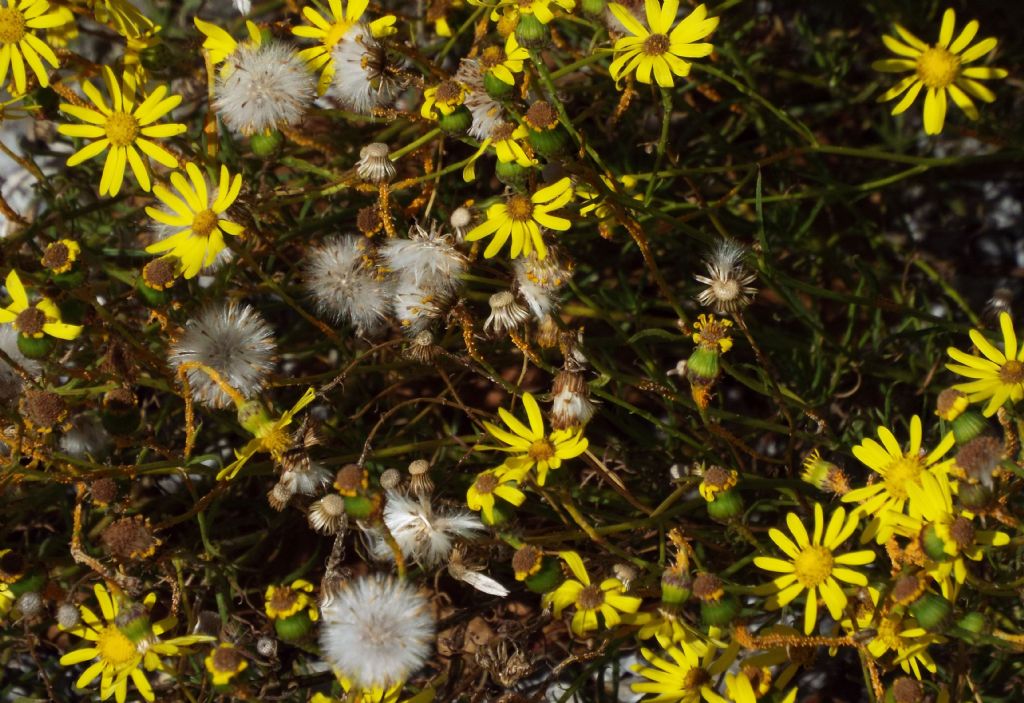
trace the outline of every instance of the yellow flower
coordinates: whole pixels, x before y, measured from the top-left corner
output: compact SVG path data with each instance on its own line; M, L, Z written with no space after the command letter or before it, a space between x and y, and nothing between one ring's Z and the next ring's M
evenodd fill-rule
M732 321L712 315L700 314L693 326L692 340L700 347L725 353L731 349L733 342L728 330L732 327Z
M112 24L115 31L128 38L137 38L155 29L154 23L149 19L137 8L127 0L97 0L93 3L95 16L98 22Z
M242 184L241 174L231 176L226 166L221 165L219 184L216 190L212 192L199 168L191 162L185 166L191 184L178 172L171 173L170 180L178 194L174 194L162 185L156 185L152 191L168 210L146 207L147 215L174 231L165 238L146 247L148 253L169 252L181 261L183 276L187 279L193 278L204 268L211 265L225 247L224 234L235 236L241 235L245 227L230 220L221 218L238 197Z
M147 79L147 73L142 61L143 52L155 46L160 42L160 38L156 36L160 32L161 26L155 26L134 37L126 38L126 45L122 60L126 74L130 74L139 83L144 83Z
M498 414L511 432L502 429L488 422L483 423L486 429L494 438L508 446L501 447L482 447L506 452L512 455L503 463L508 469L508 474L518 479L536 467L538 485L544 486L549 469L559 469L563 460L577 457L587 449L588 441L583 435L582 429L572 428L546 433L539 406L531 393L525 393L522 397L528 420L529 427L503 408L498 408Z
M89 81L83 81L83 90L96 109L64 103L60 105L61 111L87 124L61 124L57 131L66 136L95 140L72 155L67 162L68 166L75 166L98 155L109 148L100 183L99 195L116 195L120 190L128 164L140 186L148 192L151 186L148 161L139 155L139 151L168 168L175 168L178 162L173 155L149 139L173 137L186 131L185 125L176 123L154 124L179 104L182 96L165 97L168 91L166 86L160 86L139 104L135 102L135 79L131 73L123 73L123 85L119 85L114 73L108 66L103 66L104 78L111 100L110 106L97 89Z
M514 162L525 168L531 167L539 163L523 148L528 132L525 126L506 122L500 124L493 129L490 136L482 142L478 150L470 159L463 171L463 177L466 183L475 179L475 162L489 147L493 147L500 163L509 163Z
M839 620L848 600L838 581L863 586L867 585L866 576L848 567L868 565L875 560L875 552L868 550L856 551L836 556L835 550L851 536L857 527L860 515L857 509L848 515L842 506L833 511L826 528L821 504L815 502L813 535L809 536L807 530L795 513L787 513L786 520L792 539L779 529L771 528L768 533L772 541L790 560L761 556L754 558L755 565L764 570L780 574L761 593L774 592L768 603L769 608L776 609L785 606L803 592L807 591L804 624L804 633L809 635L813 631L817 617L819 595L824 602L833 618Z
M938 463L954 444L955 440L951 432L944 437L936 448L926 455L922 455L921 446L922 432L920 417L914 415L910 423L910 445L905 453L890 430L880 426L877 431L881 444L868 437L852 449L857 459L881 476L882 480L850 491L842 497L842 502L852 502L861 504L859 510L871 518L862 538L862 542L875 538L880 545L893 534L893 515L903 513L909 495L908 490L909 485L920 485L921 477L925 471L945 472L951 460Z
M589 576L579 555L573 551L559 552L559 555L566 563L576 579L568 579L552 592L545 595L543 599L545 605L552 604L554 616L558 618L566 607L574 606L575 610L570 627L577 635L585 635L588 631L599 629L598 614L602 615L605 628L613 628L621 622L620 613L635 613L642 602L640 598L625 595L626 588L618 578L607 578L599 584L592 584Z
M471 5L485 5L494 7L489 17L493 21L497 21L501 18L503 13L514 13L518 15L532 15L543 24L549 24L555 16L551 8L552 4L567 12L573 10L575 6L575 0L498 0L496 5L480 0L470 0Z
M429 87L424 90L424 102L421 108L421 116L426 119L437 120L441 116L451 115L458 107L462 105L467 95L466 87L454 80L445 80L437 85Z
M486 523L491 524L495 523L494 509L496 496L518 507L525 501L526 496L516 485L515 481L508 476L506 466L498 469L481 472L467 491L467 505L471 510L482 511Z
M625 6L615 3L608 5L611 12L633 36L620 38L614 45L615 58L609 68L611 76L617 83L621 77L635 71L638 82L650 84L652 71L658 86L671 88L674 84L672 73L683 78L689 74L692 64L684 59L700 58L712 54L713 46L709 43L696 43L716 30L720 18L707 18L707 8L703 3L673 28L679 5L678 0L665 0L663 4L653 0L646 0L646 13L649 30L640 23Z
M53 12L59 16L61 23L47 29L46 36L47 43L54 47L65 48L69 45L70 41L78 37L79 33L75 21L74 14L68 7L57 7Z
M318 608L314 600L310 595L314 589L312 583L302 579L297 579L289 585L268 586L265 593L265 613L272 619L284 619L306 610L311 621L317 621L319 614Z
M978 80L1006 78L1008 72L1003 69L966 65L990 53L997 46L996 38L987 38L968 48L978 32L979 24L976 20L969 22L954 41L955 11L947 8L942 18L938 41L935 45L928 45L899 24L894 26L902 41L887 34L882 37L886 47L900 58L880 60L871 65L877 71L897 73L907 71L913 72L882 95L878 101L883 102L903 96L893 109L892 114L897 115L908 109L923 89L927 89L924 101L924 127L927 134L939 134L943 127L947 109L947 93L958 107L972 120L978 119L978 112L970 96L991 103L996 96Z
M60 310L50 298L41 297L34 303L30 305L27 293L17 273L13 270L5 277L7 290L12 299L11 304L0 310L0 324L11 323L16 331L26 337L41 338L45 335L65 340L72 340L79 336L83 328L77 325L73 325L62 322Z
M927 571L942 587L944 594L951 592L953 587L946 582L951 574L959 585L966 580L966 565L964 557L977 562L983 557L983 547L1007 545L1011 539L1006 533L989 530L976 530L973 524L974 513L954 508L952 495L953 491L948 475L924 472L919 483L908 484L909 515L897 515L893 517L894 531L901 536L923 540L937 540L933 550L940 545L942 553L939 558L924 545L927 554L935 560L928 566Z
M480 66L485 74L490 74L505 84L514 85L515 81L514 74L523 72L524 61L529 59L529 53L527 49L519 45L515 33L508 34L504 49L498 46L489 46L482 51L479 58Z
M212 650L204 660L205 667L212 677L211 683L215 686L221 686L229 684L232 678L246 669L248 664L237 648L228 643L221 643Z
M697 634L684 618L666 609L660 609L655 612L640 612L623 616L623 623L638 627L637 636L640 640L646 640L654 637L662 647L667 648L677 642L684 641L692 642Z
M912 673L917 679L921 679L921 667L934 674L938 668L927 650L929 645L944 642L944 638L930 634L918 625L912 617L906 617L900 612L878 607L880 594L876 588L868 587L867 589L871 602L870 607L866 602L856 609L855 620L848 618L841 621L842 628L850 633L869 631L873 633L865 646L874 659L880 659L889 652L895 653L895 663L899 664L905 673Z
M231 480L249 460L254 455L259 452L268 452L276 461L280 461L284 454L293 444L292 438L285 428L290 425L293 417L316 398L315 388L310 387L290 410L285 411L280 417L275 419L270 417L259 401L249 401L239 409L239 421L254 437L240 452L236 450L236 461L223 469L217 475L217 480Z
M548 253L541 234L541 227L562 231L568 230L571 225L570 220L549 214L565 205L574 197L569 177L560 180L537 191L530 196L517 193L506 198L506 202L493 204L487 209L487 219L466 234L466 241L475 241L494 235L484 252L486 258L494 257L511 237L511 258L515 259L522 255L529 255L536 249L538 259L544 260Z
M730 703L714 691L717 678L727 669L735 658L738 648L736 644L731 645L718 656L719 648L713 643L705 644L683 640L666 649L667 659L655 655L651 650L641 647L641 654L652 666L647 668L641 664L634 665L634 671L649 680L631 685L633 693L655 694L646 700L652 703L698 703L702 699L710 703Z
M4 85L9 69L13 77L14 88L11 92L16 95L25 93L27 89L26 62L36 76L41 86L45 87L49 85L47 68L43 64L43 59L54 68L60 66L57 57L51 48L31 30L49 29L64 25L67 21L65 15L55 10L51 11L47 0L5 0L0 0L0 88Z
M314 694L308 703L399 703L400 695L404 687L404 682L397 683L386 689L378 686L367 689L356 689L353 694L353 683L346 676L338 676L339 680L346 695L338 699L319 693ZM400 703L428 703L434 700L435 690L431 687L427 687L410 698L404 699Z
M194 22L198 30L206 37L202 45L209 57L211 65L215 66L227 60L240 44L226 31L217 25L199 19L195 16ZM250 38L242 44L254 47L260 46L262 42L262 35L258 26L246 19L246 27ZM221 70L223 76L230 74L232 67L227 63Z
M612 237L612 229L619 223L614 210L609 204L605 196L588 184L580 183L577 187L577 194L582 198L590 201L580 207L580 215L586 217L592 214L598 221L600 234L606 238ZM639 182L635 176L627 174L616 179L617 183L607 176L602 175L601 180L610 192L626 195L633 194L633 199L643 201L643 193L633 193Z
M330 21L310 6L303 7L302 14L312 25L300 25L292 28L292 33L298 37L316 39L321 44L299 51L299 58L306 62L310 70L314 72L321 71L318 87L318 93L323 94L332 81L335 70L333 50L336 45L345 39L350 30L360 21L368 6L370 0L348 0L347 4L342 0L328 0L330 11ZM395 15L388 15L368 24L374 37L387 36L397 31L393 26L396 20Z
M165 669L160 656L174 656L188 653L183 648L193 644L212 641L212 637L201 635L184 636L160 641L160 636L176 625L176 618L170 617L151 624L148 615L156 600L155 594L149 594L140 605L124 601L120 594L111 594L102 584L95 584L94 592L104 620L99 619L87 606L79 606L83 622L67 631L94 644L62 655L60 665L68 666L96 659L79 677L75 685L79 689L87 687L96 677L100 675L100 696L103 701L113 695L119 703L125 703L129 677L145 701L155 701L154 693L143 670L151 671Z
M1003 340L1003 352L1000 351L977 330L971 330L969 336L985 358L968 354L953 347L946 349L949 356L961 364L947 364L946 369L972 380L952 387L967 394L971 403L990 399L982 414L990 418L1006 401L1017 402L1024 398L1024 346L1019 347L1011 316L1003 311L999 317Z
M726 672L724 677L726 692L731 703L756 703L760 700L765 700L772 687L772 677L771 670L765 667L754 667L744 663L741 667L739 673ZM798 690L794 688L776 700L780 703L794 703Z

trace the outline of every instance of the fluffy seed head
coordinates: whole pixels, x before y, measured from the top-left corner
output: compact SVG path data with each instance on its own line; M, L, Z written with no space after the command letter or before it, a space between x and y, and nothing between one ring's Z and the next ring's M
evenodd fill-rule
M301 119L315 98L315 79L290 47L279 42L271 41L258 46L240 45L233 55L234 70L225 77L218 78L214 105L226 124L238 133L248 135L294 124Z
M20 595L16 600L15 607L20 613L22 617L31 618L40 614L43 610L43 600L40 594L35 591L29 591Z
M321 603L322 624L320 638L321 649L327 662L361 688L386 687L405 679L424 664L431 650L435 623L427 599L407 582L380 574L357 577L332 594L330 601Z
M399 88L389 72L389 59L382 45L374 39L366 24L357 24L346 33L344 40L337 43L332 51L335 64L334 78L325 95L336 99L355 112L368 115L376 108L384 107L390 103Z
M256 310L249 306L232 301L224 305L209 307L188 323L183 334L170 347L169 362L176 370L191 363L196 362L216 371L224 381L248 399L257 396L273 369L276 347L270 326ZM190 366L186 372L191 392L195 400L212 408L225 408L231 404L231 399L201 367Z
M548 256L542 261L534 257L520 257L514 261L515 283L516 288L538 321L542 320L553 312L557 306L556 294L563 288L572 275L572 268L561 262L561 258L555 250L549 250Z
M742 263L746 253L746 248L736 242L722 239L706 261L707 276L698 275L694 278L707 287L698 295L699 302L703 305L710 307L718 314L726 314L733 313L747 306L757 290L748 285L755 280L756 275L748 271Z
M448 295L417 285L414 281L401 277L396 287L393 300L395 316L406 334L413 338L428 328L433 322L441 317L449 301Z
M78 458L98 458L105 454L110 444L110 437L100 421L95 415L87 414L76 417L70 422L71 426L62 436L59 443L61 451L66 454Z
M371 335L384 329L391 306L392 283L380 275L373 265L374 249L365 238L354 235L344 235L330 240L308 252L305 270L305 286L316 303L320 313L338 322L346 321L352 324L359 335Z
M495 128L505 121L501 105L488 94L484 86L483 72L479 62L473 59L462 59L455 75L455 80L465 86L467 92L464 101L472 116L472 121L467 133L472 137L482 141L490 137Z
M588 387L581 373L561 370L556 377L553 385L551 418L552 428L558 430L582 426L590 420L595 411L594 403L590 400Z
M429 230L415 224L410 230L408 239L391 238L381 248L381 254L389 269L396 272L402 282L413 285L425 291L448 297L462 284L458 277L466 271L467 260L453 245L452 238L444 232L437 223L432 223Z
M60 604L57 609L55 618L58 624L65 629L69 629L79 624L80 620L80 610L74 605L65 601Z
M256 644L256 650L259 655L266 658L270 658L276 656L277 650L277 640L266 636L259 638Z
M485 528L475 514L460 510L435 510L428 497L413 498L397 492L388 492L383 517L386 525L406 558L428 568L435 566L449 557L455 538L470 539ZM385 542L371 533L374 540L373 549L375 558L384 560L394 558L391 550Z

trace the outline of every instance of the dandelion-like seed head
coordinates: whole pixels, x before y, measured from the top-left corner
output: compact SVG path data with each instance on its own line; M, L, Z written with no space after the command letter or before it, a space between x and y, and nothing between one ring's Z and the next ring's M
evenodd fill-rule
M755 274L749 272L742 263L746 253L746 248L737 243L722 239L706 262L707 276L698 275L694 278L707 287L697 297L702 305L710 307L718 314L731 314L746 307L757 292L756 288L748 286L757 278Z
M308 252L305 268L305 286L321 313L339 322L346 321L352 324L359 335L371 335L383 330L392 303L393 285L391 281L379 275L373 264L375 253L371 243L364 238L354 235L345 235L331 239Z
M492 331L496 335L501 335L514 330L529 318L529 311L518 302L512 291L506 290L491 295L489 302L490 313L483 326L485 332Z
M171 346L169 354L170 364L176 369L190 363L197 363L216 371L227 384L247 398L253 398L259 393L274 367L276 348L271 327L256 310L248 305L231 302L224 305L207 308L187 324L184 332ZM190 367L186 372L192 396L199 402L213 408L225 408L231 404L231 399L205 371L198 367Z
M433 221L428 229L416 224L409 230L409 239L391 238L381 248L381 255L387 266L400 277L401 282L441 296L451 296L461 284L460 276L467 270L467 259L455 248L453 238L444 232L440 224Z
M386 687L404 680L424 664L431 650L435 623L427 599L407 582L380 574L357 577L334 593L329 603L321 603L322 623L320 638L321 649L327 662L359 687Z
M219 76L216 91L215 107L226 124L235 131L245 135L249 135L295 124L300 120L315 98L315 79L291 48L279 42L270 41L254 46L247 44L240 45L233 56L235 69L226 76Z
M405 557L428 568L438 565L450 556L455 538L470 539L485 528L476 515L463 510L436 509L426 493L416 498L392 491L388 493L383 516L385 524ZM374 542L374 554L379 559L393 559L393 554L390 547L381 539Z
M336 68L326 95L335 98L358 114L371 114L375 108L383 107L389 104L398 90L398 86L392 75L393 69L386 50L373 36L367 24L359 24L352 28L345 40L335 45L332 54Z

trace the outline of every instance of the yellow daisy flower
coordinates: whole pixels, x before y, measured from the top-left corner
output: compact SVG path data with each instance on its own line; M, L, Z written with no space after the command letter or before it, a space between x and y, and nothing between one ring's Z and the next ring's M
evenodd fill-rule
M978 80L1003 79L1008 75L1005 69L966 65L990 53L997 45L996 38L986 38L968 48L978 32L979 24L975 19L969 22L954 41L955 11L948 8L943 15L937 44L928 45L899 24L894 25L900 39L885 34L882 38L886 47L900 58L880 60L871 64L875 70L894 73L913 71L879 98L880 103L903 96L891 112L895 115L902 113L912 105L922 90L927 89L924 100L924 127L927 134L939 134L943 127L947 109L947 94L960 109L972 120L978 119L978 112L970 96L991 103L996 96Z
M305 610L311 621L318 621L319 612L316 602L311 596L314 590L313 584L303 579L296 579L289 585L272 585L267 587L265 594L265 611L268 617L274 620L285 619Z
M150 253L169 252L181 261L183 276L187 279L193 278L204 268L211 265L225 247L224 235L240 236L245 229L242 225L221 217L236 200L242 185L241 174L231 176L226 166L221 165L219 185L212 193L204 175L194 163L187 163L185 168L191 183L179 172L173 172L169 178L178 195L174 194L162 185L154 186L154 194L168 209L146 208L147 214L173 232L163 239L148 246L145 250Z
M786 520L792 539L779 529L771 528L768 533L772 541L790 560L761 556L754 558L755 565L764 570L781 574L761 593L775 591L767 603L770 610L785 606L803 592L807 591L804 624L804 633L810 635L816 626L819 595L834 619L840 619L848 599L838 581L861 586L867 586L867 577L850 567L867 565L874 561L875 553L869 549L838 555L834 553L856 530L861 515L856 509L848 515L842 507L836 508L825 527L823 508L820 503L815 503L813 535L809 535L805 527L795 513L787 513Z
M703 348L726 353L733 347L732 337L728 334L733 324L732 321L724 318L718 318L712 314L700 314L693 326L692 339L694 343Z
M567 231L571 225L570 220L549 214L565 205L574 197L570 179L566 177L529 195L517 193L507 197L505 202L492 205L487 210L487 219L466 234L466 241L475 241L494 235L484 252L486 258L494 257L511 237L510 257L514 259L522 255L529 255L536 249L538 259L544 260L548 253L541 234L541 227L561 231Z
M64 25L67 21L65 15L55 10L51 12L49 3L45 0L5 0L0 0L0 87L4 86L9 70L12 74L14 88L11 92L15 95L24 94L27 88L26 62L32 70L42 87L49 86L48 73L43 60L56 69L59 65L57 57L51 48L35 34L33 30L49 29Z
M895 663L899 664L904 672L913 675L920 680L922 668L931 673L936 673L936 665L927 650L930 644L937 644L946 641L941 636L930 634L911 617L906 617L900 612L878 607L880 594L876 588L868 587L867 591L871 600L870 606L866 602L857 608L855 619L847 618L841 621L841 627L849 633L869 631L873 633L865 646L874 659L880 659L890 652L895 653Z
M6 278L6 288L13 301L5 308L0 309L0 324L11 323L16 331L26 337L39 339L46 335L65 340L73 340L81 334L83 328L77 325L73 325L62 322L60 310L54 302L46 297L41 297L34 303L30 304L27 292L16 271L11 270Z
M635 71L638 82L650 84L652 73L659 87L670 87L674 85L673 74L684 78L689 74L692 64L685 59L701 58L712 54L713 44L697 42L713 32L718 27L719 17L708 18L706 5L699 5L673 28L678 10L679 0L664 0L663 4L655 0L646 0L646 13L648 28L643 26L625 6L615 3L608 5L611 12L633 36L617 39L613 49L616 56L609 68L610 74L617 84L622 76Z
M46 30L46 41L51 47L66 48L73 39L77 38L79 34L74 15L72 11L66 7L59 7L54 9L54 13L58 15L61 21L60 24Z
M706 647L702 643L683 640L666 649L667 658L658 657L649 649L641 647L641 655L653 666L634 665L634 671L649 681L631 684L633 693L653 694L643 700L653 703L698 703L702 699L710 703L730 703L715 691L716 679L732 664L738 651L738 644L731 645L719 654L719 647L709 642Z
M921 477L925 471L944 472L951 461L938 462L956 442L952 433L948 433L930 453L924 455L921 450L922 430L920 418L915 415L910 420L910 447L904 452L890 430L880 425L877 431L881 444L870 438L866 438L852 450L858 460L880 476L882 480L850 491L841 497L843 502L860 504L860 511L869 516L870 520L862 538L862 543L874 538L881 545L893 534L893 515L903 513L909 495L907 486L914 485L920 486Z
M144 671L164 670L161 656L174 656L188 653L184 648L193 644L211 641L215 638L203 635L192 635L163 640L158 638L176 625L176 618L170 617L150 624L149 613L156 601L156 594L148 594L141 604L128 603L120 594L112 594L101 584L95 584L94 591L103 619L98 618L92 610L85 606L79 606L83 622L67 631L94 644L61 656L60 665L68 666L96 659L80 676L75 684L76 688L86 688L98 675L100 679L100 698L104 700L114 695L118 703L125 703L129 678L141 696L148 701L155 701L155 696Z
M140 186L148 192L151 186L148 160L139 155L139 151L168 168L175 168L178 162L173 155L149 139L172 137L186 132L186 125L176 123L154 124L179 104L183 98L177 95L166 97L168 90L166 86L159 86L141 102L136 104L136 86L133 74L123 73L123 82L120 86L114 73L108 66L103 66L104 78L111 100L110 106L97 89L89 81L83 81L83 90L96 109L64 103L60 105L61 111L87 124L60 124L57 131L66 136L85 138L93 141L69 157L66 165L75 166L108 150L100 184L99 195L116 195L120 190L128 164Z
M227 686L234 677L248 668L248 663L236 647L228 643L221 643L204 658L204 666L211 675L211 682L213 686Z
M949 356L960 364L947 364L946 368L960 375L973 380L952 386L957 390L967 393L970 403L990 400L983 411L983 416L990 417L1008 400L1017 402L1024 398L1024 346L1019 347L1012 320L1008 313L1003 312L998 316L1003 338L1003 351L1000 351L977 330L971 330L969 336L985 358L965 353L953 347L946 349Z
M493 148L498 160L502 163L516 163L525 169L534 166L538 163L524 147L528 133L526 126L505 122L495 127L491 132L491 136L484 140L475 154L470 159L463 171L463 178L467 183L475 179L475 162L489 148Z
M215 66L225 61L233 54L240 44L256 47L261 45L263 38L259 27L251 21L246 20L246 26L249 37L247 41L238 42L225 30L219 26L199 19L195 16L194 23L198 30L206 37L202 45L208 56L211 64ZM223 76L229 75L233 67L227 64L220 70Z
M523 72L524 62L529 59L529 53L527 49L519 45L515 33L510 33L507 38L503 49L499 46L489 46L482 51L479 58L480 66L486 76L488 74L508 85L514 85L515 81L514 74Z
M568 579L552 592L545 595L543 601L545 605L553 605L554 616L559 618L566 607L574 606L575 610L570 626L573 632L581 636L592 630L599 629L598 613L602 616L605 628L613 628L621 622L620 613L636 613L642 601L637 597L625 595L626 587L618 578L607 578L599 584L593 584L579 555L571 551L558 553L568 566L577 579Z
M498 0L496 5L480 0L470 0L470 5L486 5L494 7L489 17L493 21L497 21L502 18L503 14L510 12L519 15L532 15L541 23L546 25L556 18L551 8L552 4L566 12L571 12L575 6L575 0Z
M456 80L446 80L434 86L427 87L424 91L424 102L421 108L421 116L427 119L436 120L443 116L451 115L457 108L463 104L467 94L466 87Z
M137 38L155 29L155 24L128 0L96 0L93 4L95 17L98 22L111 25L116 31L127 38Z
M400 700L404 682L397 683L388 688L377 686L367 689L354 689L352 682L346 676L337 676L345 694L340 700L320 693L315 693L308 703L429 703L435 699L435 690L431 687L427 687L410 698Z
M279 463L285 452L292 447L293 441L291 436L286 430L296 414L316 398L315 388L309 387L292 408L286 411L278 418L271 418L259 400L247 401L238 411L239 421L254 437L240 452L236 450L236 461L221 470L217 475L217 480L231 480L257 452L268 452Z
M503 466L498 469L488 470L480 473L467 492L467 504L470 509L476 511L482 511L484 522L488 524L494 524L495 520L494 511L496 496L517 507L523 504L526 498L525 494L516 486L516 481L508 476L507 468Z
M767 695L771 691L773 682L771 670L767 668L760 668L748 665L744 663L741 667L739 673L726 672L724 678L725 688L728 700L734 703L754 703L767 699ZM794 703L799 689L794 688L777 699L778 703Z
M951 574L957 584L965 583L967 569L964 557L974 561L982 560L984 547L1003 546L1011 541L1007 534L991 530L976 530L973 523L974 513L955 508L953 502L953 489L948 475L924 472L919 483L908 484L909 515L894 515L894 531L902 536L921 540L924 551L934 562L926 570L943 588L944 594L953 590L946 582Z
M536 467L538 485L544 486L549 469L559 469L563 460L577 457L587 449L588 441L583 435L582 429L572 428L546 433L539 405L530 392L521 396L527 415L529 427L503 408L498 408L498 414L511 432L502 429L488 422L483 423L486 429L493 437L506 445L502 447L480 447L507 452L512 455L504 463L510 476L515 476L517 480Z
M333 50L336 45L345 39L350 30L361 20L369 4L369 0L348 0L347 7L344 0L328 0L330 11L330 20L326 19L316 10L309 6L303 7L302 14L311 24L292 27L292 33L298 37L319 40L319 45L302 50L299 54L299 58L306 62L311 71L321 73L317 91L322 95L330 84L335 73ZM368 23L373 37L387 36L397 31L393 26L396 21L395 15L388 15Z

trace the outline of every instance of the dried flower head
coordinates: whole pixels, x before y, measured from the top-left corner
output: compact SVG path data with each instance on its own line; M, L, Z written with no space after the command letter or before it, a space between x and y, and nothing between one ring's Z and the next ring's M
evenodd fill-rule
M394 164L389 157L389 151L386 144L375 142L362 147L360 151L360 159L357 164L357 172L360 178L367 182L377 184L389 182L394 178L396 171Z
M425 497L430 495L434 489L434 484L430 478L429 473L431 467L429 461L422 459L417 459L410 463L407 470L410 476L410 489L414 495Z
M511 290L505 290L494 294L489 298L490 313L483 326L484 332L491 331L496 335L501 335L514 330L529 318L529 313L526 308L519 304Z
M538 321L543 320L555 311L558 304L556 296L572 276L572 268L564 264L558 251L549 247L548 256L542 260L535 257L522 257L515 260L513 264L516 288Z
M451 235L445 234L438 223L432 221L429 230L417 224L410 229L408 239L396 238L389 239L381 248L380 253L388 268L398 274L402 284L414 286L428 294L435 294L439 296L451 296L461 284L460 277L466 270L467 260L455 247Z
M111 444L111 438L98 417L93 414L82 414L72 419L60 440L59 445L62 452L70 456L83 459L88 458L97 459L106 454Z
M340 494L330 493L311 504L308 514L308 521L313 530L323 534L336 534L344 530L347 524L347 517L344 500Z
M107 552L117 559L123 560L142 559L154 555L156 548L162 543L152 533L148 520L139 515L122 518L110 523L101 535L101 541Z
M485 528L476 515L463 510L436 509L428 497L414 498L394 491L388 492L383 516L384 522L405 558L428 568L436 566L448 558L455 538L470 539ZM374 557L382 560L393 559L394 555L386 542L371 531Z
M224 408L231 405L231 399L205 371L194 363L213 369L229 385L247 399L255 397L262 389L269 375L273 371L276 349L272 329L260 314L252 307L232 301L224 305L210 307L188 322L183 333L170 347L169 362L176 370L185 367L190 390L194 399L212 408Z
M730 240L722 239L706 261L707 276L698 275L694 278L707 287L697 296L702 305L711 307L717 314L731 314L747 306L757 290L749 286L756 278L755 274L749 272L742 263L746 253L746 248L739 244Z
M467 207L461 206L453 210L449 218L449 223L452 229L453 234L458 242L462 242L466 234L472 227L474 223L474 219L472 211Z
M51 391L27 389L20 398L19 407L22 418L30 429L43 434L49 433L61 426L67 417L67 405L60 395Z
M955 457L955 464L971 482L980 483L991 488L994 482L994 475L1003 456L1004 451L1003 442L992 436L980 436L966 443L957 453Z
M408 345L405 349L405 353L407 357L422 364L428 364L433 362L440 352L441 348L435 344L434 335L430 330L423 330L411 338Z
M552 390L552 397L551 422L553 430L561 430L570 428L581 427L589 422L595 411L595 405L590 399L589 389L581 373L573 371L563 370L556 375Z
M250 135L296 124L312 104L315 96L315 80L292 49L283 43L271 41L257 45L240 44L233 56L234 70L218 78L214 106L225 123L232 129L244 135Z
M467 133L472 137L480 141L488 139L498 125L505 121L503 108L500 103L487 92L484 86L484 73L479 61L472 59L462 59L455 75L456 79L466 88L464 103L472 115L472 121Z
M369 115L377 108L384 107L390 103L399 87L392 76L394 69L383 46L374 38L368 26L359 23L350 29L345 39L334 46L333 55L336 69L326 95L336 99L354 112Z
M427 661L434 636L434 619L428 601L408 582L380 574L357 577L341 587L328 602L321 603L322 625L320 632L321 651L328 663L359 687L386 687L404 680Z

